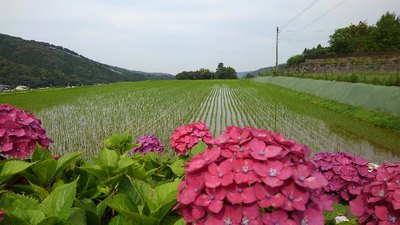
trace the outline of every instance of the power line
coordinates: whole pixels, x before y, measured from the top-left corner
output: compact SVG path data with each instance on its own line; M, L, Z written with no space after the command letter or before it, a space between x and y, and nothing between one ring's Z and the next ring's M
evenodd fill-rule
M316 33L331 32L335 30L333 29L329 29L331 30L309 30L305 32L312 33ZM291 33L296 33L300 31L298 30L280 30L280 32Z
M306 12L308 10L320 0L314 0L313 2L299 13L296 15L286 23L283 25L281 26L283 27L287 26L289 24ZM276 29L276 63L275 68L276 72L278 68L278 63L279 59L278 57L279 47L278 42L279 38L279 34L280 30L278 26Z
M282 28L286 26L292 22L303 14L318 2L320 0L314 0L314 1L299 13L296 15L291 19L283 25L280 27Z
M286 38L287 39L291 37L300 32L301 32L307 28L312 25L319 20L326 16L330 13L336 9L345 2L348 0L343 0L337 4L332 8L327 11L323 14L312 21L310 23L303 27L292 35Z
M320 42L325 41L327 41L327 39L300 39L296 40L281 40L281 42L286 43L290 43L305 42L311 42L322 41Z

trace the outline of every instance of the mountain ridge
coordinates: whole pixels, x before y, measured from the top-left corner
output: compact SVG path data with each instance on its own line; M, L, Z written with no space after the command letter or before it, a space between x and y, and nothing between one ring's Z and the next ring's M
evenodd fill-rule
M92 60L69 49L61 46L57 46L49 43L32 40L25 40L19 37L15 37L4 34L0 34L0 84L15 86L22 85L33 87L61 86L76 85L89 85L101 83L108 83L128 81L135 81L155 79L174 79L173 75L165 73L154 73L131 70L105 64Z

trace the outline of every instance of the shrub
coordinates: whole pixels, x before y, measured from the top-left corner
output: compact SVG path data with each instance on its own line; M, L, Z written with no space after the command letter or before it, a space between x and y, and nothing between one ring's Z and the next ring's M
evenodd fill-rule
M287 61L287 65L290 66L294 66L299 64L305 62L305 57L301 55L297 55L290 57Z

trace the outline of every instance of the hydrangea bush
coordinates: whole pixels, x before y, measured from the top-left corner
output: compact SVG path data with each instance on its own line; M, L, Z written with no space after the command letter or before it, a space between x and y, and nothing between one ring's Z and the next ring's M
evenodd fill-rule
M366 159L359 157L353 157L350 153L344 152L323 152L315 155L313 159L324 176L328 181L328 185L324 187L324 191L330 194L335 201L347 202L362 194L363 187L374 179L377 171L369 168L369 163Z
M170 143L171 147L177 154L181 154L186 155L188 150L190 150L197 144L201 141L203 141L207 144L211 144L213 139L212 134L207 126L202 122L196 122L191 124L179 127L174 131L170 138Z
M400 224L400 163L392 163L386 162L376 170L376 178L370 183L364 186L362 194L350 202L350 209L353 214L359 217L358 222L361 224L376 225L374 224L386 225Z
M328 183L324 176L318 171L316 165L307 159L311 151L305 146L291 140L287 140L280 134L265 130L250 128L242 128L231 126L221 135L202 153L195 156L186 164L185 177L178 187L177 204L176 208L188 224L225 225L242 224L240 225L259 224L306 224L313 225L324 224L323 210L332 210L332 203L322 190Z
M144 135L138 138L137 142L135 143L140 145L132 149L132 153L136 153L141 152L139 153L145 154L149 152L155 152L161 154L163 153L164 148L164 144L163 144L152 134L147 134L149 135Z
M45 149L49 149L49 145L52 141L47 137L46 132L41 125L41 121L35 117L33 113L26 111L20 110L15 107L4 104L0 104L0 155L18 158L25 158L29 156L36 148L37 143L38 144Z

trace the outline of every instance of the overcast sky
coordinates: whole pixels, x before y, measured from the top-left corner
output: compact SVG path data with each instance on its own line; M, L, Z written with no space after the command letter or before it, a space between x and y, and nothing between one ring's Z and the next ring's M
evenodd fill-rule
M400 0L225 0L52 0L0 0L0 33L21 37L25 39L42 41L65 47L89 58L107 64L134 70L157 72L166 72L175 74L184 70L196 70L200 68L208 68L214 71L220 61L238 71L254 70L275 64L275 50L276 26L283 27L280 36L280 51L279 62L283 63L292 55L301 53L305 47L310 48L320 43L324 46L335 29L357 23L361 20L373 25L386 10L400 14ZM291 22L294 16L302 14Z

